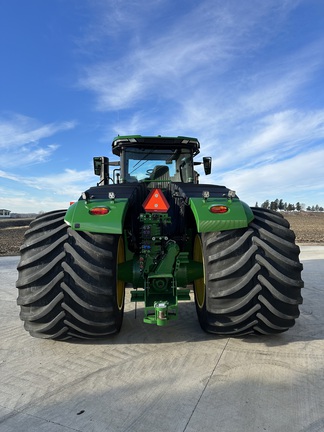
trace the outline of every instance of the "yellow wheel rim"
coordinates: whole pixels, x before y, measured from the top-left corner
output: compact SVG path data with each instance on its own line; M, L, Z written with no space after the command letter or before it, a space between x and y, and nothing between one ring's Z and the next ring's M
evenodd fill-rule
M125 282L121 280L117 280L117 305L119 310L123 309L125 290ZM118 274L118 265L125 262L125 251L123 238L124 237L120 236L118 241L117 254L117 269L116 274Z
M199 308L202 308L204 304L205 300L205 279L204 277L194 281L195 295L196 301ZM203 257L202 244L200 236L197 234L194 241L193 260L202 263L204 268L204 261Z

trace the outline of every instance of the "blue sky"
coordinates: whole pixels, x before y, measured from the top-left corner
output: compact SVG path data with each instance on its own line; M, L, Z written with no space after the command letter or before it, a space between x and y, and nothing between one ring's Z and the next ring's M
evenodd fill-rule
M209 177L201 176L201 182L225 185L235 190L241 199L250 205L280 198L287 202L324 205L324 3L320 0L225 0L27 0L0 0L0 207L16 212L36 212L64 208L97 181L92 168L92 156L110 155L111 141L118 134L166 135L171 136L184 135L197 137L202 145L200 156L213 156L213 171Z

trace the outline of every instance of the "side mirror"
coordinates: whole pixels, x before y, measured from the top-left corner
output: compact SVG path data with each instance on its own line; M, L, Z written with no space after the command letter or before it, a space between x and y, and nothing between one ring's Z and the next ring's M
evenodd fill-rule
M212 159L211 157L203 157L203 161L204 169L205 174L208 175L211 173Z
M106 156L102 156L100 157L95 157L93 158L94 168L94 174L100 176L100 181L97 185L103 185L108 184L109 173L108 168L109 164L109 160Z

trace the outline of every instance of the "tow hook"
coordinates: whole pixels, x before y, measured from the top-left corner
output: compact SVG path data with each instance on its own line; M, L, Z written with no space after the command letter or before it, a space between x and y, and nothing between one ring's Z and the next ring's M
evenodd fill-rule
M163 301L161 302L156 302L154 303L155 313L156 324L159 326L165 326L168 320L168 308L169 304L167 301Z
M169 301L155 301L153 306L146 309L146 315L144 318L144 322L150 324L155 324L159 326L165 326L169 320L172 320L176 318L176 307L172 305L170 315L169 312ZM154 314L153 312L153 308L154 306Z

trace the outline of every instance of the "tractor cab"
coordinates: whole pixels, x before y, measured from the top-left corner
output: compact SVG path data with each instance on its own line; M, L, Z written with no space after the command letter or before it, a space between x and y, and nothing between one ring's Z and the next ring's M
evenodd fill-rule
M211 170L211 158L203 158L203 162L194 162L193 159L199 152L200 144L196 138L184 137L163 137L159 136L153 137L145 137L138 135L131 136L119 136L114 139L112 143L112 153L120 157L120 162L106 162L106 165L118 167L114 168L112 177L106 176L114 183L125 183L142 182L146 183L148 187L166 187L168 183L172 182L193 183L198 183L198 174L194 169L195 165L204 164L205 173L209 174ZM98 158L95 158L95 172L97 162L97 175L102 172L98 165Z

